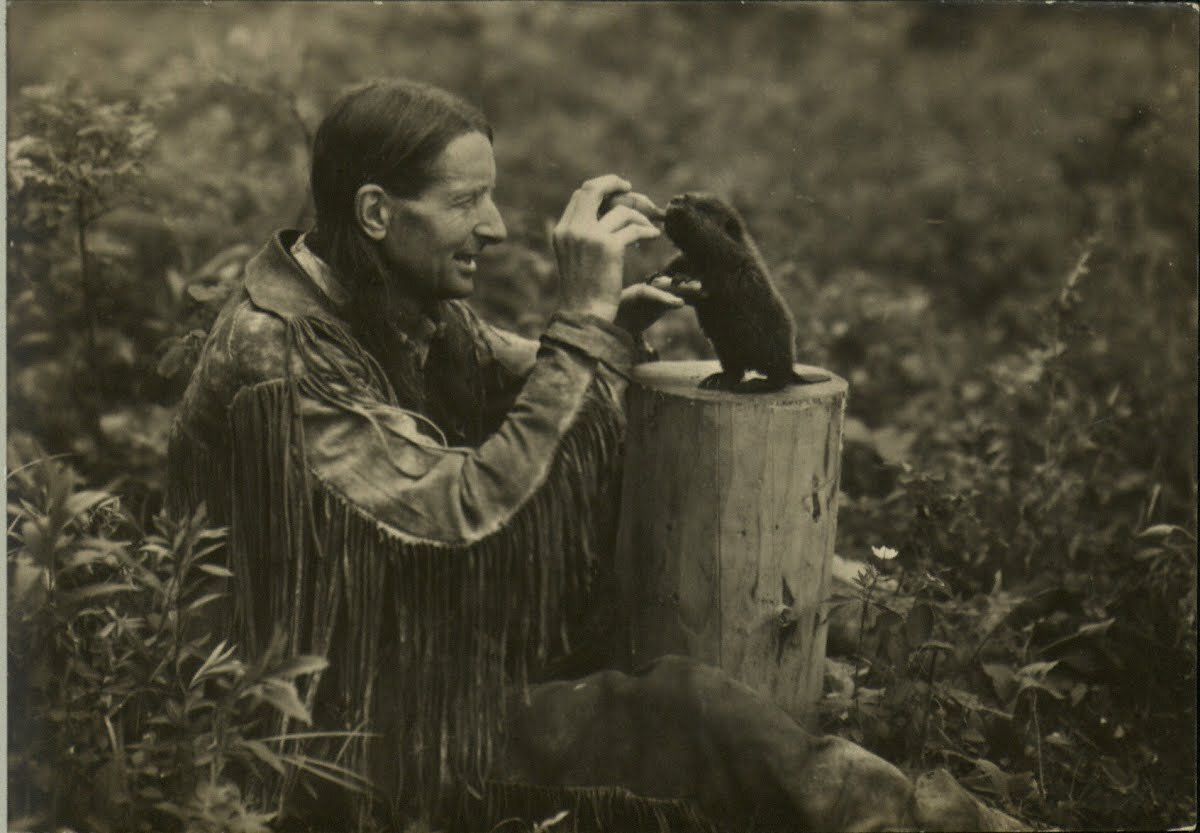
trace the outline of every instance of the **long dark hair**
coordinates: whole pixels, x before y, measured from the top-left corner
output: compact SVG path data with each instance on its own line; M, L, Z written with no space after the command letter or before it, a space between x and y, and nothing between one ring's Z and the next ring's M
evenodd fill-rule
M478 387L461 375L472 372L469 350L474 348L462 338L465 321L447 321L448 330L428 368L431 386L443 388L441 396L427 395L425 375L402 346L404 332L423 316L438 318L441 310L415 308L391 275L377 243L365 235L355 218L355 197L360 186L373 182L398 197L416 197L434 181L433 165L451 140L474 131L493 139L491 125L477 108L451 93L429 84L401 79L373 81L347 92L335 103L318 128L314 141L310 182L316 213L316 226L310 237L312 250L328 262L351 295L346 315L360 341L380 361L403 405L426 413L440 423L450 416L443 405L454 399L460 411L478 404L460 401L477 391L455 388Z

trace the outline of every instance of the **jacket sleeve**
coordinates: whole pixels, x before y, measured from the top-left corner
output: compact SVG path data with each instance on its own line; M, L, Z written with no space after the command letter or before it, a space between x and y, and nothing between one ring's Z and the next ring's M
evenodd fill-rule
M389 405L366 390L329 383L317 386L300 384L299 408L306 466L323 486L403 539L454 546L469 545L498 530L545 485L552 466L571 432L600 436L592 422L619 426L623 418L621 401L634 351L632 341L622 331L600 320L561 314L554 318L536 348L508 340L509 352L496 357L518 371L523 363L530 365L524 384L499 429L477 449L443 446L418 414Z
M537 357L540 343L536 340L523 337L480 320L479 325L480 338L485 342L498 368L509 377L523 379L531 372ZM603 329L619 339L620 333L609 325Z

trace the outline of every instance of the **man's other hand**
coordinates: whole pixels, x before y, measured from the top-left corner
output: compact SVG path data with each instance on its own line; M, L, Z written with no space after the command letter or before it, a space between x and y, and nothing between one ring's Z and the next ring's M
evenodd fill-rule
M621 292L615 322L636 339L651 325L667 312L685 305L684 299L678 295L648 283L639 283L627 287Z

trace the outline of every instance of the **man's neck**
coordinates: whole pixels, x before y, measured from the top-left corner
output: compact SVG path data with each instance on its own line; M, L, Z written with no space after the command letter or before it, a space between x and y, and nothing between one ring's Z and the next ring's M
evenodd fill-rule
M441 311L438 303L401 296L390 299L390 306L385 317L393 326L404 342L416 350L421 366L425 362L431 342L443 329ZM309 246L309 232L300 236L291 248L292 256L322 293L337 307L343 307L349 301L349 293L335 274L331 266Z

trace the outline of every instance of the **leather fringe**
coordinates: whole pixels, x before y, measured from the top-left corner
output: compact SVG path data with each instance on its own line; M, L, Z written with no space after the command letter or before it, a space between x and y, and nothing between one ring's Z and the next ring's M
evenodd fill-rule
M169 506L180 512L207 501L213 521L230 524L229 561L235 576L235 625L241 643L251 651L263 651L274 627L285 629L289 653L314 653L328 657L331 667L303 693L323 728L370 729L382 737L328 744L329 756L375 783L377 796L393 815L414 811L437 817L464 786L482 795L493 755L502 741L503 706L513 685L523 688L551 652L566 647L568 613L580 606L586 593L591 559L608 548L595 536L612 533L612 504L597 498L613 485L623 428L620 410L601 403L586 404L567 434L541 488L501 531L469 546L449 547L405 539L323 485L302 461L303 433L296 413L296 379L288 378L243 388L231 405L228 459L222 459L189 438L177 436L170 446Z

